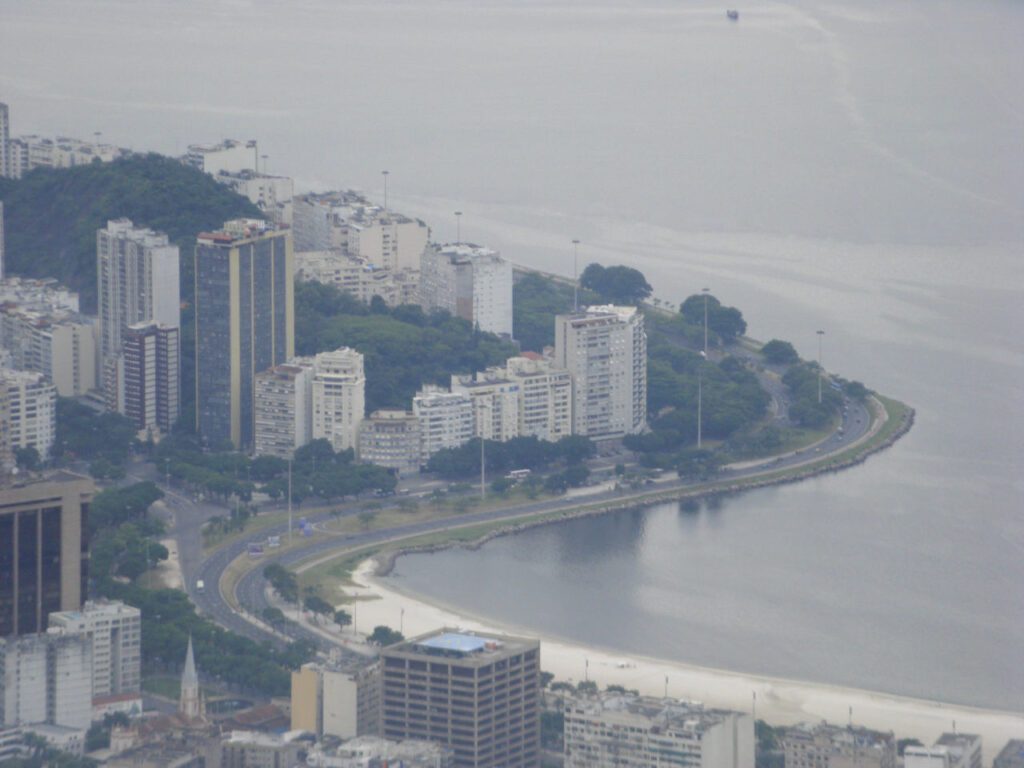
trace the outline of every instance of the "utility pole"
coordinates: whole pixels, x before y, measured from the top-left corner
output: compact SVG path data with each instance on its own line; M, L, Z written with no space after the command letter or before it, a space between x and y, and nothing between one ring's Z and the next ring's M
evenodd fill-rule
M818 330L817 333L818 337L819 355L818 390L818 403L822 403L822 381L823 373L822 350L822 338L825 333L823 330Z
M575 314L578 310L578 289L579 285L578 262L578 246L581 240L573 238L572 243L574 247L574 272L573 270L574 280L573 309Z
M709 288L705 287L702 291L704 295L704 344L703 351L706 358L708 347L708 300Z

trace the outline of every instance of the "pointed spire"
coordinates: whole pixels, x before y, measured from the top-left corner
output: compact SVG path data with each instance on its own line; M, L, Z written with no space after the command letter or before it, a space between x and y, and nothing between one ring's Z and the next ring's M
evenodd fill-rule
M192 640L191 633L189 636L186 659L181 681L181 686L183 690L187 688L198 688L198 679L195 665Z

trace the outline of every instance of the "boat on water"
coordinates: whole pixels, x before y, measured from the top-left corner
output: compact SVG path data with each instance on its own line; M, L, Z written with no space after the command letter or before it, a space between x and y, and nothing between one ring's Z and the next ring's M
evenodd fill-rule
M731 20L735 21L738 20L738 10L727 10L727 17Z

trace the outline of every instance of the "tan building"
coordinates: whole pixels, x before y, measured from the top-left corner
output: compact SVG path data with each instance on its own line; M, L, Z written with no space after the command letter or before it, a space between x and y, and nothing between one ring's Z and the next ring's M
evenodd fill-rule
M221 768L288 768L299 763L299 753L308 749L312 742L304 731L290 731L283 734L272 734L249 731L234 731L221 742Z
M540 766L540 643L536 640L508 636L484 635L444 629L384 648L381 652L383 711L383 736L389 739L419 739L437 742L453 748L456 768L523 768Z
M785 768L896 768L896 740L892 732L885 733L854 726L837 726L822 722L814 725L805 723L786 729L782 741L785 758Z
M94 493L93 479L64 471L59 471L39 479L0 486L0 636L43 632L49 615L53 611L78 610L84 600L88 569L88 556L84 534L88 505Z
M380 687L379 666L374 662L367 663L359 660L345 664L336 659L328 664L308 663L292 675L291 706L291 727L316 733L318 737L331 736L348 739L363 735L379 734L380 730Z

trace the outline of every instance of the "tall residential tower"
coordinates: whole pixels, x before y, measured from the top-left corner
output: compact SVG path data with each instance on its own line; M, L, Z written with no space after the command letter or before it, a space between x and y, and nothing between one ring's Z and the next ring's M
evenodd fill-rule
M239 449L251 449L254 442L254 380L257 373L287 361L294 353L294 322L293 261L290 231L272 227L262 220L243 219L226 222L220 231L199 234L195 250L196 428L205 444L230 442Z

